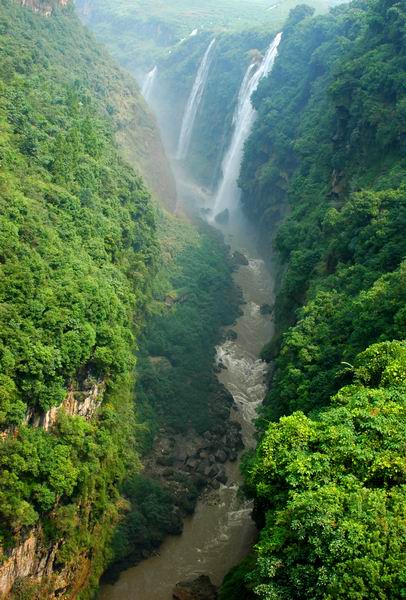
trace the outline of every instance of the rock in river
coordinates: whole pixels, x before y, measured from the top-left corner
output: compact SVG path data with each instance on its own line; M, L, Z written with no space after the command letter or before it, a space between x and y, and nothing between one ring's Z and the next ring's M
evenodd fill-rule
M233 261L235 265L240 266L248 266L249 262L247 258L244 254L239 251L234 251L233 256Z
M212 583L209 577L203 575L192 581L181 582L177 584L172 595L174 600L217 600L218 596L216 587Z

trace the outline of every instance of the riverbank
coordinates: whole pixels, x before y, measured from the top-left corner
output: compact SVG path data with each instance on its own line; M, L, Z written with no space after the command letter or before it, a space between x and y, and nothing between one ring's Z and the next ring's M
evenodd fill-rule
M122 573L114 585L103 585L100 595L100 600L171 600L174 586L180 581L191 580L203 574L209 576L214 584L220 585L225 574L246 555L256 536L256 529L251 517L251 504L245 501L239 494L241 479L238 462L241 455L239 451L237 460L232 462L228 460L217 465L228 480L208 487L198 500L194 514L185 519L182 536L168 536L155 555ZM258 358L262 347L272 337L273 327L271 315L262 314L259 308L273 296L273 282L264 262L258 255L255 236L241 214L237 213L222 230L225 241L229 246L229 255L238 250L247 258L246 264L237 267L233 276L234 282L242 291L243 297L242 312L235 324L226 326L212 358L212 368L223 366L216 369L219 383L232 397L229 425L224 420L222 429L240 430L246 448L253 446L253 419L266 391L266 364ZM206 457L207 448L200 448L200 443L207 438L197 434L190 450L199 456L180 456L179 439L183 439L186 449L190 441L187 433L179 437L163 432L163 440L154 447L155 455L162 450L163 462L171 463L175 455L175 464L160 465L159 469L171 479L179 469L179 459L183 459L182 465L189 463L194 472L199 473L200 465L211 456ZM212 199L194 194L190 192L183 197L185 209L196 214L210 207ZM225 444L219 452L232 450L226 436L220 437L220 430L216 439L222 439Z
M113 537L111 566L104 577L105 581L114 582L121 571L155 553L167 535L181 533L184 518L194 512L199 495L227 483L228 475L224 465L228 461L235 462L242 447L241 425L229 421L234 399L216 376L217 367L215 363L216 346L223 341L225 328L233 325L240 312L241 295L232 277L235 266L220 234L202 222L196 224L164 214L160 223L159 232L163 261L155 282L146 327L141 337L138 355L136 401L139 426L137 436L142 467L128 473L123 489L122 519Z

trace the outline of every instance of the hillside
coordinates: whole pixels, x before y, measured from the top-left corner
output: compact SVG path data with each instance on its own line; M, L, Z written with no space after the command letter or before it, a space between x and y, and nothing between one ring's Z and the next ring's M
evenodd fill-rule
M124 75L81 24L69 3L36 0L23 6L13 0L2 0L0 18L1 99L0 104L1 207L0 264L0 466L0 597L16 599L92 598L105 568L133 564L155 550L167 533L181 533L183 516L192 513L200 493L217 476L225 477L219 466L212 467L209 475L183 472L168 481L157 459L165 437L189 435L191 451L217 427L225 434L231 400L215 377L214 354L224 325L230 325L238 314L240 297L231 277L234 267L221 238L206 228L171 215L156 203L172 208L172 179L153 118L130 76ZM152 198L138 172L145 173L146 181L159 183ZM234 432L234 444L240 443L238 433ZM150 510L158 502L161 510Z
M121 0L114 2L110 0L77 0L76 4L82 18L96 33L99 38L108 46L114 57L132 71L147 70L185 40L194 30L220 32L240 32L253 29L266 32L278 29L284 21L290 9L296 5L295 0L284 0L280 2L270 2L266 0L240 0L237 5L234 0L206 0L202 3L198 0L187 1ZM309 3L320 11L325 11L335 0L313 0Z
M0 103L1 207L0 268L1 272L0 383L0 498L1 528L0 597L10 597L12 585L16 597L53 597L53 592L75 594L92 576L96 582L104 561L103 554L117 516L118 488L128 464L136 461L132 393L135 343L139 333L158 252L150 197L141 179L121 158L113 138L121 107L115 107L114 96L126 90L128 101L127 121L139 118L128 109L143 104L138 95L132 96L125 80L80 24L69 7L63 10L55 3L45 5L47 16L10 0L2 0L0 18L1 99ZM113 82L111 93L105 88Z
M306 6L295 9L288 20L274 70L253 99L260 115L246 149L240 180L245 211L260 229L264 248L277 255L282 266L275 308L277 335L262 355L273 364L273 374L259 424L263 436L256 453L245 461L247 492L256 500L256 518L263 531L251 559L227 579L220 598L402 598L405 592L400 566L405 548L404 460L405 391L406 283L405 274L405 116L406 71L405 36L406 14L402 2L379 0L370 3L356 2L334 9L329 16L314 17Z

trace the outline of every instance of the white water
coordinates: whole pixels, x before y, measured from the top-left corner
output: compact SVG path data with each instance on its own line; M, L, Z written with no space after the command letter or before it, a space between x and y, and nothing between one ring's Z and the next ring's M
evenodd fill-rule
M207 48L199 67L190 96L189 97L185 112L183 119L177 150L176 158L180 160L184 159L187 154L192 136L193 128L198 110L202 99L209 71L212 58L212 50L216 41L214 38Z
M98 600L171 600L173 588L179 581L193 579L202 574L207 574L216 585L220 585L226 573L246 556L255 540L257 532L251 517L252 505L239 496L241 477L237 463L226 463L228 482L218 490L209 492L199 499L195 514L185 520L182 536L171 536L166 539L156 555L123 572L115 586L106 585L102 587ZM233 249L241 250L248 258L250 264L239 268L235 275L236 282L244 292L243 314L232 328L237 334L237 339L225 342L217 347L217 361L225 366L218 377L233 395L235 403L231 418L241 424L243 437L246 449L254 445L254 427L252 420L256 415L256 409L263 399L266 391L265 377L268 366L258 358L261 347L272 338L273 326L271 317L261 314L260 305L273 299L273 282L264 262L257 256L255 234L241 214L223 229L227 241Z
M150 100L152 93L153 88L156 80L158 69L156 65L145 77L141 92L144 98L147 102Z
M220 585L225 574L245 556L254 542L257 533L251 517L251 504L240 497L238 493L241 477L237 463L226 463L228 482L218 490L209 493L200 498L194 515L186 519L182 536L168 537L159 549L159 553L122 573L118 582L113 586L102 586L99 600L171 600L174 586L178 581L192 579L201 574L208 574L214 583ZM231 418L241 424L243 437L246 449L254 445L254 427L253 423L258 405L262 402L266 391L266 378L267 366L258 356L263 345L271 339L273 334L273 323L271 317L260 313L260 305L273 302L273 279L263 260L259 258L255 231L244 217L239 207L238 179L243 145L255 117L250 101L257 76L256 88L261 77L272 68L274 58L271 54L271 46L261 66L250 65L240 91L239 108L234 116L236 129L242 130L241 113L247 111L246 98L252 114L249 127L245 136L240 141L240 156L238 162L234 159L233 169L225 164L230 184L228 193L235 195L229 198L235 208L233 219L219 227L232 250L241 250L248 259L248 265L240 267L235 274L235 280L242 290L244 298L243 313L232 328L238 336L235 340L225 342L217 347L217 363L227 367L219 372L219 378L232 394L235 402ZM187 209L205 210L212 208L214 199L194 185L177 180L181 204ZM278 35L274 42L275 57L278 42Z
M223 162L223 178L217 193L213 211L215 215L226 209L230 210L238 204L240 193L238 186L238 180L243 154L244 145L251 131L256 117L256 113L251 101L252 96L256 90L262 78L268 75L271 71L278 53L278 47L283 33L278 33L269 48L259 68L255 63L249 66L240 89L237 105L233 120L234 124L234 132L232 140Z

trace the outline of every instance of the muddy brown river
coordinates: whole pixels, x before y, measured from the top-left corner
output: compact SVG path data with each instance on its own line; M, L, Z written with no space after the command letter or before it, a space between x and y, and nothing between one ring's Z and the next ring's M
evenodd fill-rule
M251 505L239 497L238 490L241 480L238 464L229 463L227 467L229 478L227 485L202 497L193 516L185 520L183 535L167 538L161 547L158 554L123 572L116 584L103 586L99 596L100 600L171 600L173 588L179 581L192 579L202 574L209 575L214 584L219 585L230 568L237 564L247 553L256 536L255 526L251 518ZM263 261L259 258L255 243L255 235L239 211L231 214L229 223L221 229L232 250L239 250L249 259L249 266L241 266L235 273L236 282L242 288L244 299L243 314L233 328L237 333L236 341L228 341L217 348L217 358L226 368L218 375L234 397L235 407L232 412L232 419L241 422L246 448L253 445L253 421L258 406L264 398L266 365L258 357L261 348L272 337L273 325L271 318L260 313L260 305L271 302L273 293L273 280ZM206 208L210 207L210 199L186 188L181 191L185 203L192 202Z

